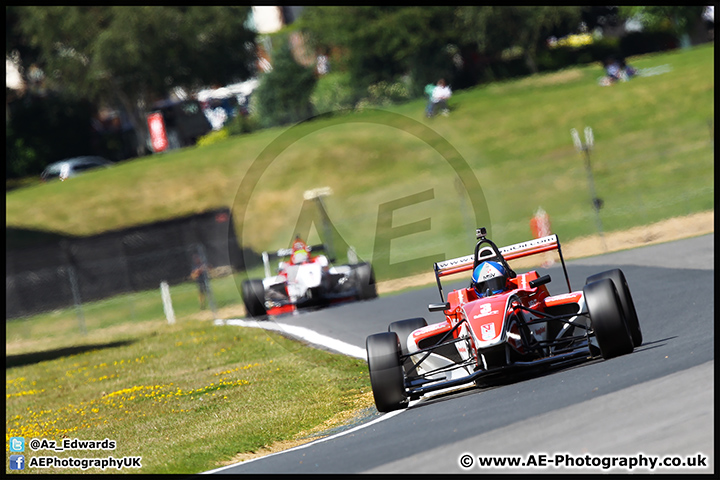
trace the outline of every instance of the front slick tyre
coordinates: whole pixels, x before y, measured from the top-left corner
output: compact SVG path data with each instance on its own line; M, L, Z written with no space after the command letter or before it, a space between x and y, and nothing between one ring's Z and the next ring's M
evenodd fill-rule
M400 409L407 408L407 397L404 386L404 378L402 366L400 360L401 349L397 334L393 332L384 332L367 336L366 347L370 379L377 411L384 413Z
M638 317L634 304L624 273L619 269L614 269L609 271L604 272L588 277L586 283L587 284L606 278L610 278L613 282L616 288L618 295L628 326L635 347L639 347L642 343L643 339Z
M242 282L241 291L243 300L248 315L252 317L259 317L267 314L264 304L265 292L262 280L247 280Z
M593 330L603 358L608 359L633 352L634 347L632 338L625 319L619 297L613 281L608 277L584 286L583 290Z

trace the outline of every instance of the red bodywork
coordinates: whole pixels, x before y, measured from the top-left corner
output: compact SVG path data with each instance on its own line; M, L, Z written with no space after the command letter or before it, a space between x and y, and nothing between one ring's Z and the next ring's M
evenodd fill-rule
M582 292L572 292L555 296L550 295L545 285L531 287L530 282L539 278L538 272L533 270L508 279L506 291L480 299L472 286L448 292L446 301L450 307L442 311L445 315L445 321L422 328L413 332L408 342L411 351L420 350L434 343L439 338L465 320L468 321L452 332L452 338L457 339L465 333L467 324L472 341L468 346L472 351L466 352L479 363L478 350L496 345L505 341L520 354L525 354L523 347L517 322L513 322L513 315L522 315L520 306L539 311L546 311L548 307L570 304L577 305L582 297ZM558 249L558 242L555 234L542 238L501 249L504 259L510 260ZM436 264L436 273L438 278L470 271L473 267L472 256L469 256ZM545 338L548 323L540 320L533 325L533 318L526 318L528 328L536 338ZM462 356L467 347L460 343L456 343L459 352Z
M557 305L567 303L577 303L582 293L552 297L544 285L535 288L529 287L529 282L538 278L537 271L530 271L509 280L509 290L486 298L479 298L473 288L469 287L449 292L447 300L451 307L444 311L447 320L415 331L412 337L416 345L421 346L424 340L434 338L450 330L465 318L470 326L476 348L481 348L497 343L504 331L504 321L517 312L517 304L542 311L549 305ZM510 344L522 353L522 346L512 338L507 338ZM543 334L546 327L545 322L539 322L536 333ZM509 325L509 332L518 334L516 325ZM458 338L460 330L456 330L453 334L453 338Z
M572 291L558 238L555 234L500 248L486 237L486 228L476 230L477 242L473 254L436 263L434 269L441 302L428 305L429 312L444 312L444 321L429 325L423 317L410 318L390 323L388 331L369 336L366 341L370 377L377 408L382 412L406 408L409 402L431 392L441 391L474 383L481 387L510 379L522 369L565 366L601 355L605 359L629 353L642 342L637 316L624 276L618 268L590 276L582 290ZM551 281L550 275L540 275L534 270L524 273L516 273L507 262L521 257L548 252L557 249L568 290L565 294L551 295L545 285ZM477 271L473 285L453 290L444 298L441 277L471 271Z
M282 305L284 306L272 307L267 310L267 315L279 315L287 313L291 313L297 310L297 307L293 304Z

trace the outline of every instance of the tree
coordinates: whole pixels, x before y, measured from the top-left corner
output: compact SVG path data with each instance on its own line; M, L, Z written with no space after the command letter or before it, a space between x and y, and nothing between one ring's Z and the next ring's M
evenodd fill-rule
M189 6L157 7L98 6L86 7L53 6L49 7L15 7L18 29L25 43L39 52L38 65L46 74L49 87L87 99L122 105L129 115L138 139L138 155L142 154L147 135L144 120L145 109L151 101L165 97L170 89L178 86L192 88L210 84L244 80L253 73L255 33L245 26L251 7Z
M35 62L39 54L37 50L29 45L24 39L19 27L19 10L21 7L15 5L13 6L6 6L6 58L17 59L22 59L25 64L29 65Z
M94 108L89 102L54 94L41 97L28 91L22 99L8 106L12 112L11 121L6 123L6 179L15 179L39 174L49 162L90 153L88 149L95 140L91 126L91 116Z
M313 69L304 67L296 62L291 50L290 43L287 38L278 37L279 45L272 56L272 70L264 75L259 86L254 93L258 104L258 115L263 126L271 126L284 125L304 120L312 116L313 112L310 98L316 83Z
M436 80L442 76L449 76L452 71L452 61L447 46L453 44L458 36L452 25L454 7L434 6L422 7L376 6L307 7L297 24L309 37L315 48L320 51L340 53L331 58L337 67L350 73L352 83L360 94L365 93L370 85L384 81L390 83L407 74L411 75L416 90L421 90L425 83Z
M565 25L570 29L576 28L581 18L581 8L570 6L554 7L542 6L465 6L457 8L455 16L458 30L463 33L464 40L476 44L480 52L490 56L496 56L504 50L514 47L521 47L526 65L532 73L538 73L537 60L538 50L544 47L546 39L554 29L561 25Z
M611 6L592 5L588 6L584 6L581 13L582 21L590 32L594 31L596 28L600 28L604 34L606 30L618 29L624 21L619 15L619 8L616 6Z
M637 17L642 25L649 30L670 30L679 38L685 37L697 44L707 40L706 34L703 30L703 20L702 16L706 8L704 5L674 6L655 5L651 6L619 6L619 14L626 19Z

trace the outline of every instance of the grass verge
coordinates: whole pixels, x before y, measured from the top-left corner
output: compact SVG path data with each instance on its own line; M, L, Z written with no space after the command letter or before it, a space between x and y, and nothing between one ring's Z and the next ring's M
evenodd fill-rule
M311 348L265 330L217 326L202 321L188 320L173 325L161 324L143 331L108 337L106 342L72 349L59 349L6 357L6 437L43 438L60 441L65 438L87 440L108 438L117 442L117 448L110 452L26 452L26 465L37 455L68 457L142 456L142 469L128 471L134 473L195 473L219 467L241 454L248 455L279 442L293 442L312 433L315 426L331 424L336 417L372 403L365 362ZM79 469L26 469L24 473L80 473Z

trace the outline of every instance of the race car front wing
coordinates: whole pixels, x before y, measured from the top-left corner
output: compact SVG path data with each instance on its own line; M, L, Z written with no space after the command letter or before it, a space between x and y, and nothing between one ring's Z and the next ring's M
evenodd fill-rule
M592 329L583 325L569 320L584 314L551 315L544 312L520 306L524 310L543 318L535 319L533 323L556 321L564 323L570 323L575 327L585 330L583 335L563 336L554 340L538 341L528 347L538 352L549 352L550 348L555 347L554 353L548 353L544 356L526 361L509 361L511 356L507 355L508 363L504 365L485 369L478 369L468 375L448 380L439 380L428 378L453 370L471 367L477 368L477 362L472 359L439 368L418 373L418 367L431 355L443 347L464 341L465 338L451 338L452 334L467 320L462 320L444 334L436 344L400 357L401 364L405 363L407 358L421 356L417 362L411 361L405 373L405 386L408 399L416 399L427 393L470 384L484 377L513 372L522 369L527 369L547 365L559 365L594 357L590 339L593 335ZM506 351L511 347L505 342Z

